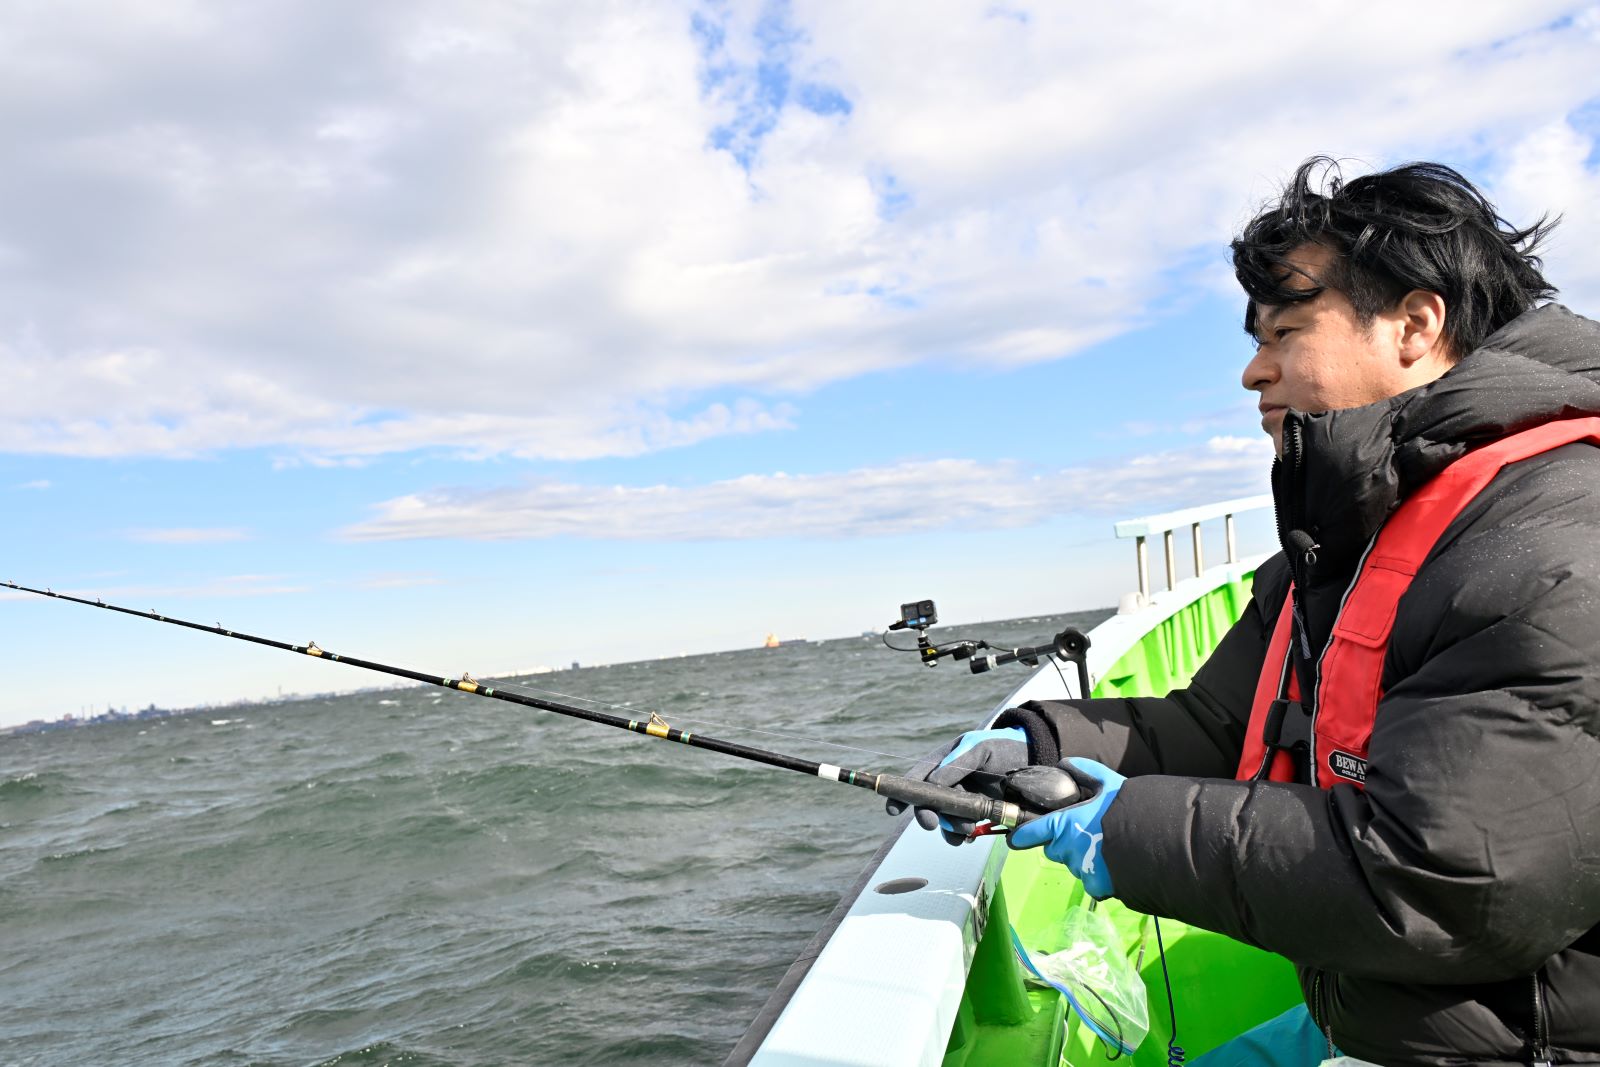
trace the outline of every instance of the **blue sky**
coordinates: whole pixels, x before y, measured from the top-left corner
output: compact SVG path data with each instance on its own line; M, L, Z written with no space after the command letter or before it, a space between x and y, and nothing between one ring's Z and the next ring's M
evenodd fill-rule
M1237 376L1248 353L1225 255L1227 239L1302 157L1326 151L1365 167L1427 157L1461 166L1516 220L1566 212L1547 263L1567 302L1582 312L1600 305L1600 7L1556 2L1481 12L1445 4L1401 4L1367 17L1343 5L1235 5L1221 15L1177 4L1101 13L1044 5L768 3L216 5L169 0L116 6L52 4L0 15L0 120L9 160L0 177L0 576L439 672L474 674L755 645L765 635L833 637L884 624L902 600L934 596L953 622L1111 604L1132 583L1131 548L1109 538L1113 519L1262 490L1271 455ZM0 724L114 705L182 704L368 684L354 672L121 617L0 593L0 641L11 669ZM1261 522L1245 530L1252 548L1270 547Z

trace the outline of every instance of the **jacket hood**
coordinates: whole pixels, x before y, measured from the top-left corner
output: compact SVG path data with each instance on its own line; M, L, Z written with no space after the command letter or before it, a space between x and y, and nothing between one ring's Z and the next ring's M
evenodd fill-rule
M1359 554L1397 503L1469 450L1529 427L1562 418L1600 414L1600 324L1552 303L1525 313L1490 336L1485 343L1435 381L1372 405L1316 414L1290 413L1301 425L1302 457L1293 488L1286 486L1281 463L1274 467L1274 481L1282 525L1305 529L1333 561L1345 562ZM1286 489L1299 499L1284 500Z

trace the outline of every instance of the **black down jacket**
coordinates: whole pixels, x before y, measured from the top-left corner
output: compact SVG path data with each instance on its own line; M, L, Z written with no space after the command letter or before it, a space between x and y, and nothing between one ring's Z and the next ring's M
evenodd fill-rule
M1256 680L1293 570L1300 593L1311 660L1297 662L1305 692L1364 547L1396 503L1470 448L1551 419L1600 413L1600 325L1553 305L1523 314L1433 383L1374 405L1320 414L1288 414L1285 456L1274 468L1274 495L1286 550L1258 568L1252 603L1187 688L1160 698L1029 704L1005 713L996 724L1027 726L1034 762L1083 754L1131 776L1104 819L1104 858L1122 902L1273 950L1297 963L1312 1014L1344 1053L1386 1065L1490 1064L1600 1062L1600 448L1575 443L1507 467L1448 528L1399 604L1371 740L1365 788L1233 781ZM1297 548L1315 542L1314 560Z

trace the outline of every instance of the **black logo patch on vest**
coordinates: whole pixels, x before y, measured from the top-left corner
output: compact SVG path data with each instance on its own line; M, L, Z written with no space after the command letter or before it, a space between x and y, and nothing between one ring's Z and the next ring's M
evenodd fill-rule
M1367 762L1365 758L1337 749L1328 754L1327 763L1333 774L1348 780L1364 784L1367 773Z

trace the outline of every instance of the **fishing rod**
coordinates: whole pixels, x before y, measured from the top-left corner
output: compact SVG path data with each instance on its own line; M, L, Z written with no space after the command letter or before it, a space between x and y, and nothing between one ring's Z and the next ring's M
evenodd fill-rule
M881 796L977 824L972 836L1000 835L1075 800L1077 789L1069 776L1052 768L1036 768L1038 775L1023 775L1012 792L1016 800L1003 800L905 777L820 763L672 727L659 713L652 711L647 720L632 719L484 685L465 673L459 680L330 652L311 642L295 645L264 637L144 611L6 581L0 587L142 618L343 664L485 698L499 700L710 751L869 790Z

